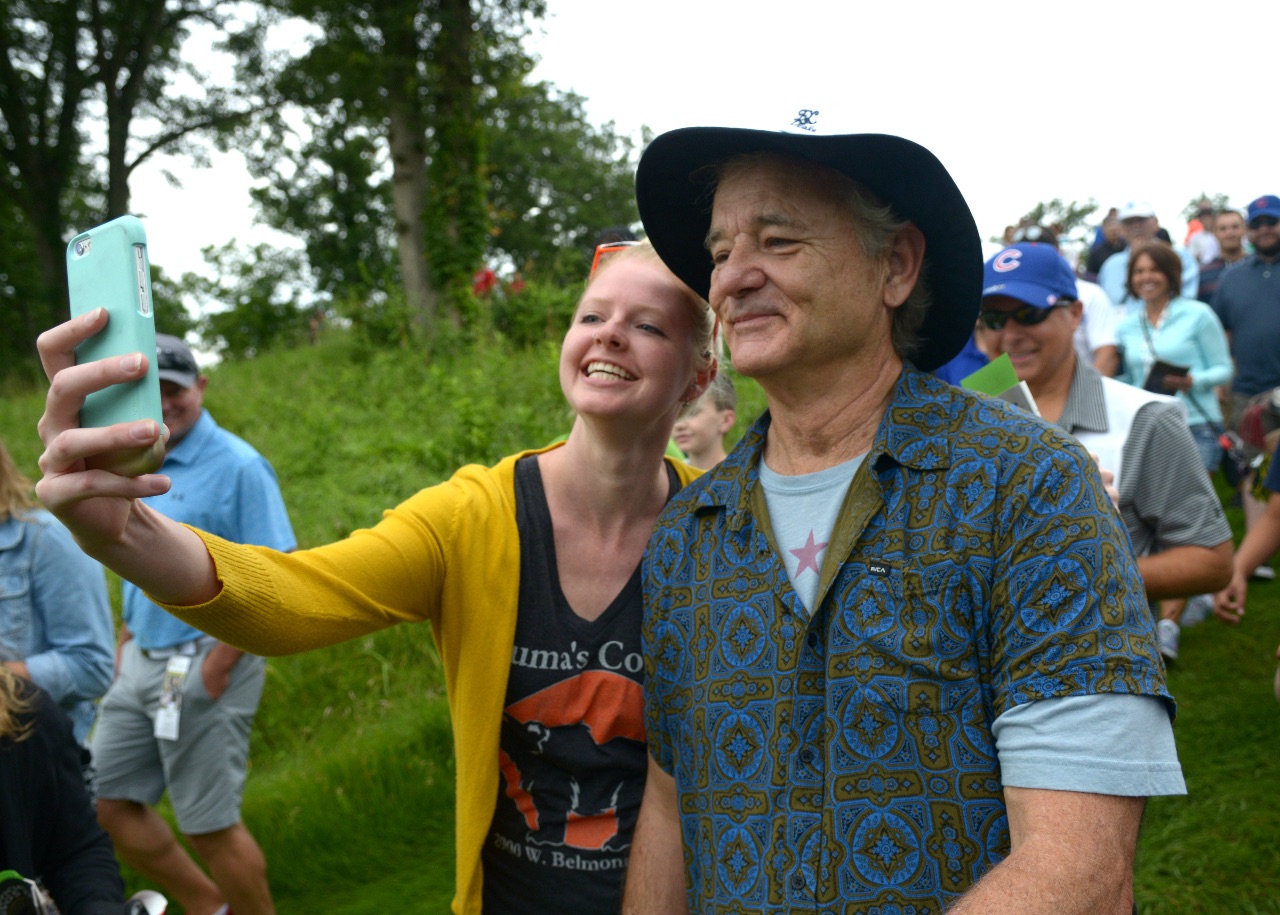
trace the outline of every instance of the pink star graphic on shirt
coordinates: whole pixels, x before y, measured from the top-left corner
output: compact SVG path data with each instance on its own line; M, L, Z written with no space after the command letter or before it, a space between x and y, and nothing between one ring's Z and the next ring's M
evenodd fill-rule
M828 544L827 542L815 543L812 529L809 533L807 543L801 548L788 550L800 560L794 577L798 578L806 569L811 568L818 575L820 571L817 559L819 554Z

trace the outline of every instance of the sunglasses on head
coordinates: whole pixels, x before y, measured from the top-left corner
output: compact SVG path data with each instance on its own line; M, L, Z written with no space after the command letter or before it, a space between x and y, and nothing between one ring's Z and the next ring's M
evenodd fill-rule
M988 329L998 331L1003 329L1010 319L1021 326L1032 326L1037 325L1045 321L1053 310L1071 305L1071 300L1059 302L1051 307L1041 308L1029 305L1024 305L1011 312L988 310L980 311L978 319Z
M589 276L593 276L602 260L606 257L630 247L641 244L640 240L619 240L621 241L608 242L601 244L596 247L594 256L591 267Z
M1273 216L1257 216L1249 222L1249 228L1254 229L1262 227L1271 227L1276 225L1280 220Z

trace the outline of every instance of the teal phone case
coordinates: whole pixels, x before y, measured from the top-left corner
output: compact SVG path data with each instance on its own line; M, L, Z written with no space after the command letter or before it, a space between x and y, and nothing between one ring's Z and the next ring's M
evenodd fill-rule
M77 364L138 352L145 354L150 362L146 376L136 381L112 386L87 396L80 414L82 427L99 427L149 418L161 424L162 415L156 359L155 329L145 231L140 219L126 215L75 236L68 244L66 258L71 314L73 318L103 306L110 316L105 329L76 347ZM150 448L123 454L107 464L115 469L136 474L155 470L163 456L163 448Z

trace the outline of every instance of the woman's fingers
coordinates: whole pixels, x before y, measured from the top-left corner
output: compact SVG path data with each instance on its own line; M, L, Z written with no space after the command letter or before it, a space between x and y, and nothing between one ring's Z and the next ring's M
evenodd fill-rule
M164 428L150 419L114 425L102 428L64 428L46 444L46 449L39 459L39 466L45 476L63 474L81 469L84 461L102 454L146 448L161 440Z
M83 315L70 320L45 331L37 338L37 347L46 376L51 380L62 369L75 364L75 347L82 341L99 332L106 326L108 314L104 308L97 308Z
M79 427L79 413L88 395L114 384L134 381L145 376L149 362L143 354L134 353L78 365L72 362L61 367L51 376L45 411L38 424L38 432L46 445L62 431ZM47 371L54 360L45 361Z
M43 504L56 514L62 509L93 498L110 497L129 499L145 498L166 492L170 486L169 477L158 474L149 474L136 477L128 477L106 470L87 470L85 471L44 477L36 483L37 494Z

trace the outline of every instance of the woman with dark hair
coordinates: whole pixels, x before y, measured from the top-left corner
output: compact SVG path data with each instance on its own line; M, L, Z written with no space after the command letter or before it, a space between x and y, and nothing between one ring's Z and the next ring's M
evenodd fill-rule
M1219 318L1207 304L1177 294L1181 286L1181 261L1175 250L1160 242L1150 242L1139 247L1130 258L1126 287L1130 295L1139 300L1117 327L1117 336L1123 355L1120 379L1133 385L1176 396L1182 401L1206 470L1211 473L1219 466L1222 416L1214 389L1230 381L1233 370L1226 338ZM1162 371L1159 363L1178 367L1179 371Z
M1117 340L1122 352L1121 381L1159 393L1175 395L1183 402L1191 431L1207 473L1217 470L1221 454L1222 415L1214 389L1230 381L1233 368L1222 324L1209 305L1179 295L1182 266L1179 255L1168 245L1156 240L1139 246L1130 258L1126 283L1128 294L1138 300L1117 328ZM1179 623L1188 604L1185 597L1161 601L1156 635L1162 653L1169 661L1176 657L1179 638ZM1212 597L1200 594L1194 599L1196 622L1212 608Z

